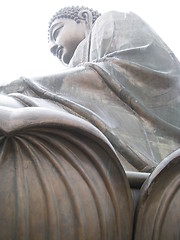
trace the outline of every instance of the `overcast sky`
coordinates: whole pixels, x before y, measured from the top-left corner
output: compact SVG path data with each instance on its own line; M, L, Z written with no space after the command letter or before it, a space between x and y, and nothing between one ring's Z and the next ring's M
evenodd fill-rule
M30 77L50 74L59 72L63 69L59 61L49 52L47 36L48 23L53 14L61 8L74 5L85 6L95 9L102 13L112 10L122 11L130 11L134 12L144 19L159 35L172 50L180 61L180 34L179 25L180 21L179 4L179 0L163 1L165 0L153 0L149 1L141 0L120 0L122 1L115 0L105 1L97 0L78 0L74 1L62 0L6 0L0 2L0 27L1 31L0 54L0 85L8 83L22 76Z

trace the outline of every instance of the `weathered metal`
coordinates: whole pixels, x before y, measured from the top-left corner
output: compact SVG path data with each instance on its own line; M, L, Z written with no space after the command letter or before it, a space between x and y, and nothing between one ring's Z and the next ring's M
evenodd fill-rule
M69 63L69 68L59 74L34 78L22 78L6 86L1 87L0 111L0 239L47 240L118 240L179 239L180 213L180 149L180 110L180 64L172 52L149 26L141 19L133 13L126 13L110 12L100 16L93 27L91 11L82 9L79 20L71 25L74 16L67 15L65 20L54 17L51 23L49 40L55 45L50 50L64 62ZM74 35L78 45L72 45ZM69 34L73 33L67 45Z
M149 239L158 240L170 240L168 239L179 240L180 238L180 233L179 229L180 225L180 149L170 155L162 161L150 176L145 182L140 192L140 197L136 211L135 220L135 231L134 229L135 236L135 240L151 240Z
M8 240L17 239L42 240L46 239L53 240L62 239L66 240L79 239L106 239L108 240L131 239L132 227L132 202L129 185L124 171L112 147L105 137L95 128L89 123L70 114L39 108L35 108L15 109L0 107L0 143L1 149L0 164L0 239Z
M128 179L131 189L132 188L140 189L146 180L150 175L150 173L140 172L134 172L126 171L126 175Z

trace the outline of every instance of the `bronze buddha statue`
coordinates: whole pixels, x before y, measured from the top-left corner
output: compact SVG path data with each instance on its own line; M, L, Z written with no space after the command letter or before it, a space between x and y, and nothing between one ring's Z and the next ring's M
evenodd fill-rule
M1 212L4 221L12 231L0 230L0 235L5 239L20 238L21 234L27 239L32 231L32 239L43 239L48 231L48 239L104 239L112 240L121 239L132 239L132 231L135 239L167 239L177 227L180 220L180 215L176 213L179 200L179 159L180 133L180 63L173 53L154 31L142 19L132 12L124 13L112 11L102 15L92 9L84 7L71 7L61 9L52 18L49 25L49 42L50 50L63 64L67 66L67 70L55 75L38 77L30 79L23 77L6 86L0 87L2 96L0 100L1 110L1 146L3 167L1 181L7 173L11 183L5 196L0 203L3 210L7 203L8 194L13 193L8 203L12 206L7 214ZM170 222L166 216L165 206L169 215L175 217L172 227L167 227ZM38 217L30 217L37 212L43 220L38 222ZM154 221L154 227L148 227L148 219ZM12 212L14 217L12 223L8 222ZM42 234L35 230L39 223ZM41 205L40 210L35 207L37 202ZM156 200L162 202L163 208L159 206ZM148 204L153 205L155 210L148 208ZM133 220L133 206L136 214ZM141 230L142 218L145 223ZM165 198L168 190L170 198ZM26 201L32 201L32 205L28 205ZM2 184L1 192L6 187ZM153 194L148 198L150 190ZM178 239L178 231L174 236ZM143 209L148 209L146 215ZM13 166L8 167L11 161ZM31 189L32 184L36 190ZM163 198L168 201L163 203Z

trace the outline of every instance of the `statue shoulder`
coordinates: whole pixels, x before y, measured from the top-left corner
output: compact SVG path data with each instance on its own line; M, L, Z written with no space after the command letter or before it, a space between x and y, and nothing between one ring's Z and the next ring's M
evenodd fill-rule
M128 17L141 18L133 12L130 11L126 12L121 12L113 10L111 11L106 12L99 17L96 22L97 23L103 21L108 21L113 19L113 20L117 19L118 21L121 20L126 20L127 18Z
M92 31L92 35L98 33L98 34L102 32L111 32L118 29L119 32L119 28L121 29L122 27L128 29L129 25L133 23L133 22L137 22L137 26L138 28L138 23L143 21L139 16L132 12L122 12L114 11L110 11L103 14L98 18L93 27ZM117 27L118 26L120 27ZM114 29L115 28L117 29Z

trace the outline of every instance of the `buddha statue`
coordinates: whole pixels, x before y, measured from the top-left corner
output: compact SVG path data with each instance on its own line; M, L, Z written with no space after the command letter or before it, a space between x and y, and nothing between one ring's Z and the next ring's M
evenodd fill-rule
M60 59L64 65L68 65L78 45L89 35L96 20L100 15L97 11L92 11L94 10L82 7L71 7L69 8L64 8L57 12L52 18L49 24L48 37L50 45L50 49L52 53Z
M84 118L98 128L109 140L115 149L125 170L151 172L166 156L177 149L180 143L180 133L179 80L180 66L179 62L173 53L153 30L139 17L132 12L122 13L113 11L101 15L96 11L83 7L62 8L51 19L48 33L50 50L68 68L60 74L29 79L23 78L6 86L1 88L1 92L11 94L12 104L22 105L25 100L27 106L36 105L51 108L55 101L62 106L81 118ZM2 105L10 102L6 101L2 100Z
M15 205L20 202L21 212L13 208L10 212L15 211L22 223L23 215L26 220L22 228L24 236L28 236L27 223L31 226L34 234L31 239L43 239L46 233L46 229L49 223L48 239L68 239L132 239L132 231L137 239L151 239L151 234L147 235L148 219L143 233L141 229L141 206L147 207L143 201L152 185L159 189L164 189L163 185L166 180L166 170L172 168L169 174L173 180L168 182L169 187L179 176L175 170L178 166L180 139L180 63L173 53L158 35L138 16L131 12L122 13L114 11L109 12L102 15L95 10L84 7L70 7L62 9L55 14L50 21L48 35L50 50L67 68L58 74L32 78L22 77L6 86L0 87L1 122L2 160L7 159L7 165L13 157L16 170L12 178L12 172L8 173L10 178L15 179L17 192ZM35 230L38 220L28 223L28 214L37 212L31 206L32 211L26 209L26 201L29 191L33 191L32 203L36 204L35 192L40 192L36 201L42 202L40 215L44 220L39 223L43 229L43 234L38 236ZM175 190L172 196L174 207L178 201L179 192ZM176 208L170 206L169 211L172 216L176 212ZM163 199L164 192L159 191L159 201ZM139 190L148 175L143 189L141 194ZM28 190L33 182L36 191ZM32 171L32 177L25 169L24 165ZM45 215L42 208L46 206L48 210ZM133 206L136 220L133 224ZM16 236L21 236L20 226ZM165 237L165 232L156 235ZM5 239L12 239L12 235L8 235ZM6 197L0 205L4 206ZM9 190L13 191L13 182ZM155 217L150 214L147 219ZM140 204L136 211L137 202ZM159 186L157 183L161 175ZM178 213L175 218L180 219ZM93 222L92 229L89 225ZM156 198L152 197L154 203ZM137 231L133 230L134 225Z

